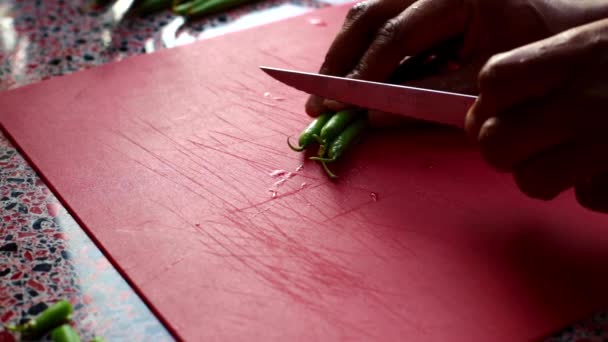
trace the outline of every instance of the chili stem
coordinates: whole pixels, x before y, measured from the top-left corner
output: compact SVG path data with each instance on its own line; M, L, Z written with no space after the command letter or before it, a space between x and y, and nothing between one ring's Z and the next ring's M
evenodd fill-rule
M310 157L309 159L322 162L332 162L336 161L336 158L330 158L320 157L316 156L318 157Z
M328 175L329 177L334 179L338 178L328 167L324 161L321 162L321 163L324 170Z
M290 142L290 137L287 138L287 143L290 148L294 151L299 152L303 152L301 151L305 150L305 147L297 147L297 148L293 146Z

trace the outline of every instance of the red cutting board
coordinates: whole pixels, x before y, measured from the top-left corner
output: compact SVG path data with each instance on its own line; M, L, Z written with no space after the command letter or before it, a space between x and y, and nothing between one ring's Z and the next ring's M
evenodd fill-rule
M316 71L347 10L347 5L145 56L138 57L8 92L0 96L2 126L93 238L176 335L188 341L326 341L331 340L398 341L523 341L542 337L608 303L608 218L577 207L570 192L547 204L530 200L518 192L510 176L490 170L460 132L445 130L384 131L371 134L334 169L342 179L330 183L318 165L307 162L296 172L305 158L287 148L286 136L295 135L310 121L302 109L306 96L270 79L258 69L259 64ZM274 170L294 172L286 181L268 175ZM308 20L314 16L324 20L328 26L311 25ZM274 199L268 189L279 191Z

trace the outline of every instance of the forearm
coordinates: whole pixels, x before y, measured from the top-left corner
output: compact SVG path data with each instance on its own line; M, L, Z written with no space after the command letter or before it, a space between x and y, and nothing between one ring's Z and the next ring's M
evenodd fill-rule
M574 27L602 19L608 18L608 0L541 0L534 3L540 13L550 14L553 19L546 22L550 25L549 29L555 33L564 31Z

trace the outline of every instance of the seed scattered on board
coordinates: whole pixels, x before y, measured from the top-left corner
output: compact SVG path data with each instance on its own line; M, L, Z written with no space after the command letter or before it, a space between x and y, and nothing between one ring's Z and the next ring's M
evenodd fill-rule
M370 197L374 203L375 202L378 200L378 196L377 193L373 192L370 193Z
M272 177L279 177L287 173L287 171L286 170L278 169L270 172L269 175Z
M266 92L262 95L266 98L268 98L277 101L283 101L286 99L283 97L277 96L273 96L270 92Z
M317 26L326 26L326 24L322 19L318 18L311 18L307 21L312 25Z
M273 199L277 197L278 193L276 190L271 189L267 190L270 192L271 196L272 199L273 197Z

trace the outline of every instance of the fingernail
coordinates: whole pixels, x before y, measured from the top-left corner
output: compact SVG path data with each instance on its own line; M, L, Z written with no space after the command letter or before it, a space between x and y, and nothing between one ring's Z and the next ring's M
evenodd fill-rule
M310 96L306 103L305 108L308 115L313 116L318 116L323 110L323 99L317 96L313 95L311 96Z
M324 106L334 111L337 111L345 109L347 106L344 104L338 101L332 100L324 100L323 103Z

